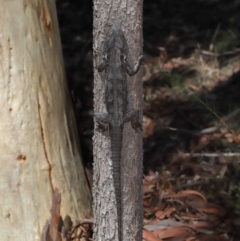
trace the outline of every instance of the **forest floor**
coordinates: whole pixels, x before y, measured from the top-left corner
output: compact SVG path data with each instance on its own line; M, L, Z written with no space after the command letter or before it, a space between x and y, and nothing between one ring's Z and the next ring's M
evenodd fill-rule
M154 0L150 2L144 2L144 17L143 21L144 39L144 75L143 82L144 90L143 127L144 149L144 168L143 189L144 225L143 240L152 241L211 241L240 240L240 127L239 123L240 113L240 5L237 1L224 1L220 0L210 1L198 0L172 1L160 1ZM93 81L92 56L92 7L90 1L66 1L57 1L60 29L67 76L78 120L83 152L83 157L86 168L91 169L92 156L93 112L93 101L92 97ZM88 232L89 224L77 225L85 230L81 237ZM83 240L92 240L89 236Z

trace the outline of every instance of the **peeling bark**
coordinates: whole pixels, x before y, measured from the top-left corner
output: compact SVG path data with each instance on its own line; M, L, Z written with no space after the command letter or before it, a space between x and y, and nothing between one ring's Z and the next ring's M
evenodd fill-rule
M57 187L62 198L61 199L60 213L62 217L70 216L72 220L91 216L91 196L86 179L81 160L76 125L66 82L55 5L55 0L0 0L0 114L1 118L0 125L0 152L1 156L0 161L1 168L0 173L0 225L1 229L0 240L23 241L40 240L41 235L44 224L49 217L49 211L51 207L52 194Z

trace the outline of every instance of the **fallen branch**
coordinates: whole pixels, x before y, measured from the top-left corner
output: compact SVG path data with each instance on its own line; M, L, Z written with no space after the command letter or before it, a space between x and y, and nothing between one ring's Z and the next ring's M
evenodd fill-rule
M201 50L201 52L202 54L216 57L231 55L232 55L240 53L240 49L238 48L235 49L231 51L226 51L222 53L215 53L205 50Z
M239 157L240 155L240 153L184 153L185 156L190 157Z

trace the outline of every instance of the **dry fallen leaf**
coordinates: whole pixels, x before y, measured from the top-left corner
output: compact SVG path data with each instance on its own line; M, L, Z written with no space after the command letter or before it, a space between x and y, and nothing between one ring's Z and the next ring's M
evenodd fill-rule
M143 229L143 239L147 241L164 241L162 239L158 238L151 232L147 230Z
M204 195L197 191L193 190L184 190L186 191L182 191L176 194L172 194L164 195L164 198L177 198L186 197L190 195L196 195L200 197L205 201L206 201L206 197Z
M173 237L184 236L186 238L193 235L194 234L193 230L187 227L175 227L171 228L170 226L170 228L163 230L159 229L154 231L153 233L158 237L162 239L170 238Z
M168 218L172 215L171 214L175 212L177 210L173 207L169 207L162 211L162 210L157 211L155 215L157 218L161 220L161 219Z

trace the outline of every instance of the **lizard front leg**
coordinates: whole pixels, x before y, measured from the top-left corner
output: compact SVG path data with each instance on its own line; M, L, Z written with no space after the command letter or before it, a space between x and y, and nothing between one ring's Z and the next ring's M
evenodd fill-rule
M102 59L101 63L98 63L98 58L96 58L96 64L95 68L100 72L104 71L107 67L108 65L108 57L106 53L105 53L101 56L103 56ZM95 56L99 56L98 52L94 47L93 49Z
M129 76L131 76L135 75L138 71L141 65L142 65L143 55L142 55L138 58L137 62L134 66L134 67L131 66L128 61L126 55L121 55L121 59Z

